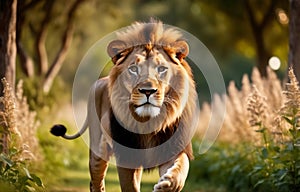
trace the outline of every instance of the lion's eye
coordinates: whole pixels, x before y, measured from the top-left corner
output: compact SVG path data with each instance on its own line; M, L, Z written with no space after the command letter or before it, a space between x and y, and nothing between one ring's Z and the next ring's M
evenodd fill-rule
M135 75L139 74L138 73L138 67L134 65L133 65L129 67L128 68L129 72Z
M157 69L158 73L160 73L161 74L166 72L168 68L164 66L159 66Z

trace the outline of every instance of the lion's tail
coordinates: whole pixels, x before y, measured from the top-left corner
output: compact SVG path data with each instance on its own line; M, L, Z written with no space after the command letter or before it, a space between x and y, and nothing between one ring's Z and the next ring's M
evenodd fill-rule
M79 137L87 130L88 126L88 122L86 119L82 127L76 134L72 135L66 135L67 129L64 125L58 124L53 126L50 131L53 135L58 136L60 136L66 139L71 140L75 139Z

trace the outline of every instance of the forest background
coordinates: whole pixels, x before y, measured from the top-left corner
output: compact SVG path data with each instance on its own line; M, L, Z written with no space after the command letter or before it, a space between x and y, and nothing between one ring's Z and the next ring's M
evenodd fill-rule
M75 0L69 1L47 0L13 0L9 1L1 1L0 23L1 51L1 78L6 77L1 88L2 97L1 102L2 113L1 144L1 176L0 185L6 186L8 190L18 189L23 190L74 191L88 188L87 164L88 150L84 141L68 142L52 137L48 132L53 123L61 122L76 130L76 124L72 116L71 101L72 86L75 74L80 62L90 47L104 36L135 21L148 21L150 17L158 18L167 24L179 27L191 33L204 43L214 56L222 72L228 91L215 97L209 93L208 86L201 74L195 74L197 86L201 91L199 98L201 104L203 128L200 127L195 139L194 144L196 151L212 107L220 101L231 107L227 114L218 142L212 150L192 163L191 183L185 191L230 190L265 189L271 186L275 190L299 189L299 161L296 157L299 152L297 145L299 135L296 123L298 116L297 107L293 117L279 113L289 97L284 96L288 80L300 75L299 42L300 29L299 1L295 0L245 0L241 1L233 0L224 1L220 0L183 0L125 0L121 1L111 0ZM279 145L268 143L274 135L274 130L267 133L268 128L277 117L276 113L295 127L295 132L289 131L280 134L292 134L291 139L287 139ZM253 95L257 98L270 98L261 106L268 106L273 113L272 117L262 119L251 125L252 115L248 100ZM280 159L279 167L272 167L275 157L284 154L292 141L291 159L284 160ZM257 140L255 134L262 134L266 139L260 144L251 141ZM100 61L105 53L99 53L95 58L95 62ZM241 149L234 153L231 148L237 144ZM264 116L265 108L253 113ZM288 78L288 66L295 69ZM245 149L247 142L253 143L254 147ZM276 92L278 96L275 103L271 92ZM246 156L243 151L247 151L254 156ZM215 173L221 170L225 173L218 176ZM259 174L256 180L251 179L255 174ZM113 171L112 180L117 176ZM259 129L250 129L257 125ZM234 136L242 138L233 140ZM228 156L232 161L227 163ZM284 161L297 163L289 164ZM106 64L99 62L99 66ZM237 113L240 117L236 119ZM201 185L197 185L199 180Z

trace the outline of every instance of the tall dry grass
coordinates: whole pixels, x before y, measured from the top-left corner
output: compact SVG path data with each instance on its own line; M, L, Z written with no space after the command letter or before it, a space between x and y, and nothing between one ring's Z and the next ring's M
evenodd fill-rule
M2 140L0 144L4 153L8 153L9 150L13 149L18 151L14 157L21 161L26 160L37 160L40 156L37 137L36 138L36 133L38 125L36 118L36 112L30 111L29 106L27 103L27 100L23 93L22 81L19 82L17 86L16 91L13 91L11 87L5 79L2 79L2 83L4 87L3 95L0 99L0 103L2 107L0 114L1 123L0 126L0 132Z
M261 78L258 69L254 68L250 77L246 73L242 79L242 85L240 89L238 89L233 81L230 82L227 90L227 94L221 96L215 95L211 104L204 103L201 108L199 128L195 137L202 138L203 134L207 127L210 120L217 121L223 121L223 115L225 116L218 138L218 141L224 142L237 143L250 141L257 142L258 137L251 125L252 121L248 122L250 118L260 118L257 113L265 113L264 122L266 127L273 127L275 117L277 112L280 108L284 100L284 95L282 94L283 88L280 81L274 71L268 68L267 70L268 76L267 78ZM226 105L226 114L215 114L212 118L211 113L212 106L222 106ZM260 102L260 109L254 109L251 113L251 107L249 110L249 102Z

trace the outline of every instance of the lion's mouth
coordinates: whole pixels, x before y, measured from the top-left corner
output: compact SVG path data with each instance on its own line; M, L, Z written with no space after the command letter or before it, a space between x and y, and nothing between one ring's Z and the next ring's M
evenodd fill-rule
M135 107L135 112L138 116L143 117L153 117L151 118L158 116L160 112L160 107L153 104L148 101L140 105L137 105L133 106Z
M157 107L160 107L153 104L148 101L144 103L139 105L134 105L135 109L136 108L144 106L148 106L146 105L150 106Z

